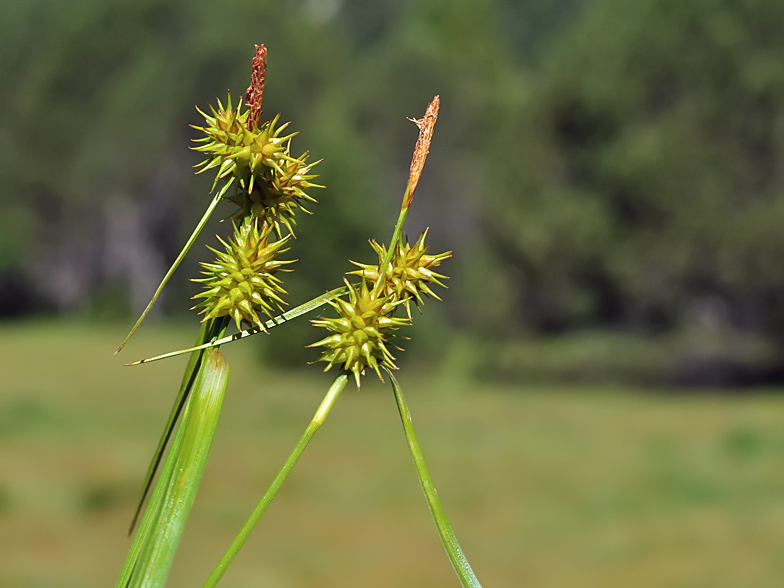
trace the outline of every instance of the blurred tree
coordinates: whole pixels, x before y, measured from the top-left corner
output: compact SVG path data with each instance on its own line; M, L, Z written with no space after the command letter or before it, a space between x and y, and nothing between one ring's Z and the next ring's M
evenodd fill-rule
M315 158L329 152L332 160L318 169L330 189L320 196L331 203L318 211L332 218L309 226L303 262L310 289L324 290L324 259L348 257L368 235L375 207L355 205L371 191L375 171L363 158L366 150L350 119L350 105L339 98L349 72L347 46L337 31L311 15L305 5L267 1L183 2L176 0L79 0L69 3L24 0L5 7L0 32L0 72L4 80L0 92L5 107L0 115L0 181L4 193L0 206L0 271L23 268L31 287L66 312L86 307L95 292L108 287L117 303L118 282L130 292L125 301L135 311L141 308L207 202L210 178L193 178L189 167L200 159L188 150L189 124L200 120L192 105L225 100L225 88L233 88L235 100L245 94L255 42L265 42L272 48L265 108L268 115L280 112L303 134L294 141L295 150L311 149ZM197 273L194 262L183 269L172 287L188 290L185 278Z
M316 219L303 218L295 255L301 260L286 285L298 300L328 288L353 258L365 262L374 256L365 239L387 237L383 232L398 207L417 130L404 116L418 116L434 94L441 93L445 104L432 158L409 224L414 238L434 217L443 220L431 235L435 249L466 249L477 236L475 207L482 191L479 181L485 150L501 123L490 104L499 82L514 69L499 31L498 12L493 0L430 1L419 3L293 2L179 2L175 0L112 1L78 0L67 7L51 1L24 0L14 4L3 23L0 67L6 81L0 91L8 106L0 115L0 178L4 191L0 219L9 226L0 239L0 267L22 268L31 288L49 299L63 312L98 306L107 317L141 308L206 202L209 178L193 178L188 167L199 159L188 151L188 123L199 123L193 104L206 105L231 87L237 97L246 86L253 43L263 41L271 48L265 112L282 112L302 134L294 140L295 149L310 149L314 158L327 158L317 169L328 189L316 194L326 205L316 207ZM187 261L170 286L179 301L189 289L186 278L197 274L195 263Z
M538 331L564 330L575 326L621 324L651 332L676 328L691 320L716 320L781 339L784 329L784 237L780 228L784 224L784 35L784 4L762 0L676 2L672 0L597 0L586 5L582 15L556 42L526 101L505 99L505 132L495 140L487 180L489 200L485 236L507 272L513 293L508 311ZM507 324L502 310L496 317L496 325Z
M784 108L784 4L762 0L692 1L624 0L433 0L365 3L354 0L229 0L225 2L166 0L21 0L5 5L0 23L0 187L0 305L10 313L26 313L51 305L65 312L89 308L111 317L141 308L207 202L210 179L192 176L190 166L200 159L188 150L189 124L200 120L192 105L204 106L231 88L238 99L247 85L254 42L270 47L265 114L281 113L302 134L294 140L295 151L310 149L327 190L317 192L316 218L301 218L297 271L286 280L292 300L302 300L331 286L351 260L372 260L366 238L383 238L402 194L416 129L402 118L418 115L436 92L443 101L432 151L408 225L412 238L437 218L430 236L433 249L456 251L446 270L454 279L444 312L456 323L493 335L614 327L646 333L673 332L696 322L755 332L781 343L784 324L783 150ZM198 272L194 253L172 281L173 301L193 291L187 280ZM275 339L290 350L302 346L303 332ZM205 231L203 242L225 229L214 224Z

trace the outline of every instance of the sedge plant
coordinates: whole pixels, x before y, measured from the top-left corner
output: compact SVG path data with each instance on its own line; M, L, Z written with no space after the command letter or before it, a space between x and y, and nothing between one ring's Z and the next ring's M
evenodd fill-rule
M289 123L280 124L280 114L262 123L262 102L266 76L267 50L263 45L256 47L250 85L243 100L234 103L230 94L225 104L220 101L205 114L194 149L205 156L196 173L214 171L213 195L203 216L118 352L125 346L157 300L163 288L219 204L228 202L234 209L227 214L233 226L226 238L218 237L221 247L209 249L216 258L202 263L201 292L194 296L202 324L194 346L128 364L135 365L190 353L182 383L147 472L130 532L139 524L116 588L160 588L164 586L206 465L228 383L229 367L219 350L220 346L270 330L319 308L329 306L336 316L322 316L310 321L326 335L309 346L322 351L314 363L325 363L324 372L336 367L338 373L295 448L205 583L204 587L215 587L261 518L350 380L360 389L362 377L371 371L383 381L388 376L411 454L441 541L463 587L480 586L449 524L425 462L399 382L395 378L398 331L413 322L412 303L421 313L425 298L439 298L432 288L447 278L436 270L451 253L431 254L426 244L427 230L412 245L403 239L403 229L429 150L439 107L439 96L434 98L421 119L411 119L420 128L400 211L388 246L370 241L376 259L345 275L341 285L288 311L283 279L294 260L287 259L298 213L310 213L307 207L316 202L311 190L320 187L307 151L295 157L292 146L296 132L288 132Z

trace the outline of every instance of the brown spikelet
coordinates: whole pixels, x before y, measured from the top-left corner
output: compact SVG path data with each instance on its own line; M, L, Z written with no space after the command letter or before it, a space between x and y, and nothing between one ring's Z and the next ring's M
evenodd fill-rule
M437 94L428 106L425 114L422 119L409 119L417 125L419 129L419 134L412 159L410 169L408 194L403 206L408 209L413 199L414 194L426 160L433 134L433 130L436 123L440 103L440 99Z
M251 131L258 127L260 119L267 65L267 51L265 45L256 45L256 52L252 62L252 67L251 84L247 89L245 98L249 113L247 121L247 128Z

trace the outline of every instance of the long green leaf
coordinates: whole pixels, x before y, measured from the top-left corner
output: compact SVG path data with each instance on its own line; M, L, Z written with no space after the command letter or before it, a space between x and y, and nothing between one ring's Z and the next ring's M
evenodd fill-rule
M136 567L141 549L145 545L153 523L160 509L163 497L166 489L170 483L173 471L182 447L184 428L180 426L171 447L159 479L132 545L119 578L116 584L116 588L127 588L131 575Z
M347 286L342 286L319 296L290 310L267 321L264 326L268 330L314 310L324 305L328 300L347 294L348 290ZM161 360L205 349L216 347L264 332L256 326L246 330L193 347L175 351L125 364L127 366L134 366Z
M408 444L423 489L440 537L452 564L464 588L482 588L463 552L447 518L439 497L428 469L412 423L411 415L399 384L394 375L387 369L389 375Z
M141 495L129 529L129 535L132 533L160 462L177 420L193 387L200 365L203 351L192 352L188 363L177 395L160 439L149 466L143 483ZM202 323L196 342L198 346L208 340L215 320L209 320Z
M179 254L165 275L152 297L150 301L125 339L115 352L115 354L119 353L125 346L144 320L156 302L166 284L173 274L193 244L215 209L231 182L228 182L215 196Z
M167 578L200 482L202 478L219 419L228 382L229 366L218 350L208 350L204 354L192 394L187 402L178 437L182 434L177 453L170 452L166 463L167 476L161 476L156 487L156 494L161 487L161 496L149 511L152 517L148 524L145 519L145 536L128 584L129 588L163 588ZM175 464L169 469L169 461Z

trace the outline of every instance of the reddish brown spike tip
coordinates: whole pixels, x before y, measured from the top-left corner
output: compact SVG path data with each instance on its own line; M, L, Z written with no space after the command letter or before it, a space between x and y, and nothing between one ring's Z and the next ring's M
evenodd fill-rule
M251 83L246 92L245 100L248 107L249 113L247 121L248 130L252 130L259 126L262 105L267 65L267 50L264 44L256 46L256 52L252 62L252 68Z
M425 114L422 119L409 119L417 125L419 129L419 134L412 159L409 178L409 188L407 197L403 207L408 208L411 203L428 154L439 109L440 103L440 99L437 94L428 106Z

